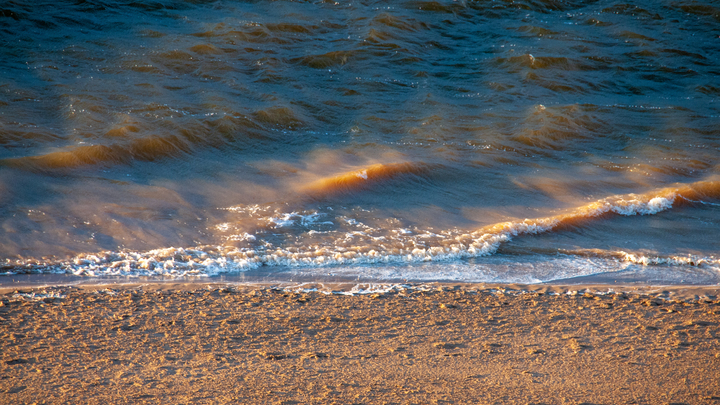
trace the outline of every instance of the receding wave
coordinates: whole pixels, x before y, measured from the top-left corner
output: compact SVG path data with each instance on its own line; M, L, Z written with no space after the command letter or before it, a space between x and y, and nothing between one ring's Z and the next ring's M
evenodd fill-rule
M174 248L158 249L145 252L109 252L81 255L69 261L51 262L37 262L29 261L6 265L4 271L8 273L27 272L59 272L79 275L180 276L198 275L203 276L254 269L263 266L318 267L372 264L408 264L437 261L450 262L460 259L491 255L504 243L519 235L533 235L561 229L565 226L578 226L613 215L627 216L656 214L677 205L697 203L703 199L720 198L720 181L703 181L694 183L659 189L647 193L610 196L554 216L497 223L472 231L453 229L437 232L412 230L403 228L379 229L362 223L356 219L343 216L330 219L327 213L315 211L296 211L284 213L259 206L231 207L230 210L246 213L271 229L297 227L307 231L292 245L274 244L247 230L241 235L228 235L228 240L243 241L246 246L206 246L191 248ZM599 251L583 250L564 253L580 255L604 255L610 258L642 265L663 265L718 266L718 260L711 258L652 257L623 252L603 253ZM413 166L397 166L394 171L382 164L366 172L381 177L400 170L410 170ZM336 221L356 226L354 230L345 229L328 239L313 239L314 235L331 234ZM329 179L329 184L343 183L342 178L360 177L357 171ZM232 224L220 224L219 228L233 232Z

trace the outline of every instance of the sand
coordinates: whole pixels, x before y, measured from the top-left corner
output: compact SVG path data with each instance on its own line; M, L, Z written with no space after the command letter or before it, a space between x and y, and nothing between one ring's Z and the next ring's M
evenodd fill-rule
M292 291L261 286L203 286L195 285L129 285L41 288L19 291L0 291L0 403L91 403L426 404L445 403L534 404L720 404L720 302L717 289L655 289L621 293L597 294L602 288L571 287L579 292L569 296L565 287L517 287L451 285L398 289L385 293L347 295Z

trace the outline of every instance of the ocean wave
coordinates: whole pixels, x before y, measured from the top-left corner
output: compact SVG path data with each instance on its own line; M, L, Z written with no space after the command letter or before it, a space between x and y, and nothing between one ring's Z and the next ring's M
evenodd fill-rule
M586 257L593 257L609 259L613 259L625 262L646 266L666 265L673 266L690 266L694 267L713 266L720 266L720 258L712 256L702 256L690 254L684 255L668 255L656 254L645 252L629 252L621 250L581 249L561 249L557 252L567 255Z
M248 247L226 246L205 246L194 248L171 248L151 250L146 252L107 252L81 255L71 260L54 262L18 262L6 264L4 273L43 272L56 272L90 276L109 275L140 276L205 276L255 269L261 266L274 266L315 268L337 266L380 264L412 264L428 262L451 262L474 257L487 256L496 253L501 244L521 235L533 235L552 231L566 225L578 225L590 220L598 220L608 215L632 216L637 215L653 215L672 208L674 204L712 194L717 197L720 183L708 181L660 189L648 193L611 196L554 216L497 223L474 231L446 230L441 232L417 231L402 228L392 229L379 229L364 224L356 219L344 217L326 218L324 214L313 210L285 213L258 205L228 208L256 218L256 222L270 228L300 227L308 232L293 244L272 243L248 232L233 235L231 223L218 225L224 230L232 233L226 239L247 241ZM655 258L622 252L607 255L618 260L643 265L715 266L719 263L714 259L687 258L672 256ZM357 230L326 231L335 234L329 239L314 240L311 236L324 226L332 229L335 220L355 226ZM352 172L360 179L364 173L369 177L371 172ZM592 251L586 250L575 254L586 255Z

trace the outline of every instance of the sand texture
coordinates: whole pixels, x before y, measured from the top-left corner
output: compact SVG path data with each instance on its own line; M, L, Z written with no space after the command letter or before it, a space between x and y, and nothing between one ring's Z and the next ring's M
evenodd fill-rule
M64 288L46 291L47 296L6 292L0 296L0 403L90 403L399 404L471 403L492 404L720 404L720 300L712 294L699 299L675 299L659 294L552 294L540 292L517 294L495 289L474 291L452 286L425 291L405 290L351 296L246 287L214 288L209 289L122 287L111 289Z

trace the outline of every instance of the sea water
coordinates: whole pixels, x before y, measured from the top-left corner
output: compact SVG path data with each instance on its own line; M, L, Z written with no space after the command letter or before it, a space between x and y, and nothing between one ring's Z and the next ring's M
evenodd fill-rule
M426 280L536 283L574 279L671 284L720 284L720 78L720 4L700 1L523 0L449 1L29 1L0 2L0 276L36 273L54 280L56 275L185 278L247 274L284 279Z

